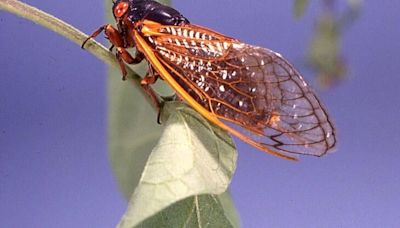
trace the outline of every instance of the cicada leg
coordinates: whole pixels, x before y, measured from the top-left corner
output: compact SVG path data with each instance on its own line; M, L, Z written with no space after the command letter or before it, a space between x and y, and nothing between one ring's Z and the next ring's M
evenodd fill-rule
M155 71L151 65L149 65L149 67L148 71L146 75L141 81L141 85L144 91L148 94L158 110L157 119L157 123L160 124L161 124L160 118L161 110L163 106L164 102L162 98L152 89L150 85L154 84L160 77L160 75Z
M141 62L144 58L144 55L140 52L136 52L135 56L133 57L126 49L121 47L117 47L116 57L118 61L122 74L122 80L126 80L127 73L125 64L123 63L125 62L129 64L137 64Z
M85 44L92 38L97 37L100 33L104 31L106 37L110 42L112 44L109 50L111 51L115 46L116 50L116 57L120 67L122 74L122 79L126 80L127 73L125 63L130 64L137 64L141 62L145 57L143 53L137 51L134 57L125 49L124 40L122 36L119 31L110 24L107 24L100 27L87 38L82 44L81 48L84 49ZM159 77L159 74L155 72L153 68L149 65L149 69L145 77L142 79L141 84L142 89L148 94L155 106L158 110L157 122L160 123L160 111L162 106L162 102L160 96L149 86L156 82Z
M147 73L145 77L141 80L141 84L142 86L146 86L154 84L159 78L159 74L158 73L154 71L153 67L150 65L149 64L149 68Z
M104 31L106 37L110 42L112 44L109 50L111 51L115 46L116 48L116 57L118 61L123 77L121 79L126 80L127 71L126 70L124 62L128 63L129 64L135 64L139 63L144 59L144 55L138 51L135 56L136 57L132 57L130 53L126 51L123 37L122 36L119 31L110 24L105 24L107 25L104 25L99 28L88 37L82 44L81 48L84 49L85 44L92 38L93 38L97 37L100 33Z
M102 26L101 26L88 37L84 40L81 46L82 49L84 49L84 47L88 41L92 38L96 38L100 33L104 31L105 34L107 39L109 39L112 45L118 47L123 47L124 45L123 39L119 31L110 24L106 24Z

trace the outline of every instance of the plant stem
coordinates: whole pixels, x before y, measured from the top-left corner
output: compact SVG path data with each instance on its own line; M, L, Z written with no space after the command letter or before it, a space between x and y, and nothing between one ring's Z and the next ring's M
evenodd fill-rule
M89 36L74 27L63 21L49 14L29 5L16 0L0 0L0 10L4 10L24 18L42 26L51 30L72 41L81 47L83 41ZM96 41L92 39L85 44L85 49L104 62L111 66L119 68L119 65L116 59L114 54L105 47ZM137 86L144 95L151 105L153 104L152 100L140 86L141 77L127 66L128 79L132 81L135 86Z

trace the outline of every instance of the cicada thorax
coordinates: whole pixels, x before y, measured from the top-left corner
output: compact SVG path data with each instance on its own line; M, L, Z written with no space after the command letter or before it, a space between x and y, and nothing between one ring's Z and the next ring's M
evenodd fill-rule
M144 30L143 35L158 60L180 86L184 90L199 104L212 114L220 119L230 122L244 130L242 139L259 148L264 149L273 148L280 153L308 154L321 156L335 145L334 130L323 107L297 71L279 54L270 50L242 43L237 40L195 25L189 24L177 26L144 23Z

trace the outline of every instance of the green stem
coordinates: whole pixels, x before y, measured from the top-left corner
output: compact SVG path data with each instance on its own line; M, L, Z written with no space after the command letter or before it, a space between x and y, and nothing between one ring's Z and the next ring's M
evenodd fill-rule
M88 36L74 27L59 19L49 14L29 5L16 0L0 0L0 10L4 10L24 18L42 26L49 29L74 42L79 46L81 46L83 42ZM105 47L96 41L92 39L87 42L85 49L104 62L111 66L119 68L119 65L116 59L114 54L112 53ZM136 73L128 67L127 69L128 77L137 87L141 87L140 86L141 77ZM140 90L145 96L152 105L151 99L147 95L144 90L140 89Z

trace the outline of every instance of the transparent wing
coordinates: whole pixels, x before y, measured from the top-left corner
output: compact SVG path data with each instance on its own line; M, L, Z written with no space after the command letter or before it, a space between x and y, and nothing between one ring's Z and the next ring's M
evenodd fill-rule
M247 103L251 105L250 108L244 107L251 112L244 114L239 114L235 119L241 126L248 130L247 135L264 145L271 147L280 152L285 153L306 154L310 155L321 156L328 152L336 143L334 128L329 118L327 113L321 103L297 71L279 54L267 49L246 45L236 45L231 49L227 58L227 63L232 63L233 69L237 68L241 69L239 72L240 78L236 80L232 78L227 81L233 80L227 83L230 92L237 90L251 96L251 99L246 99ZM225 116L224 110L220 115Z
M301 154L319 156L326 154L336 144L335 131L327 113L321 103L298 72L279 54L270 50L242 43L238 41L195 25L187 25L183 26L165 26L158 28L159 34L149 37L148 42L153 48L161 62L171 73L178 83L202 105L219 118L228 122L245 135L248 140L257 143L258 148L267 148L283 154Z

